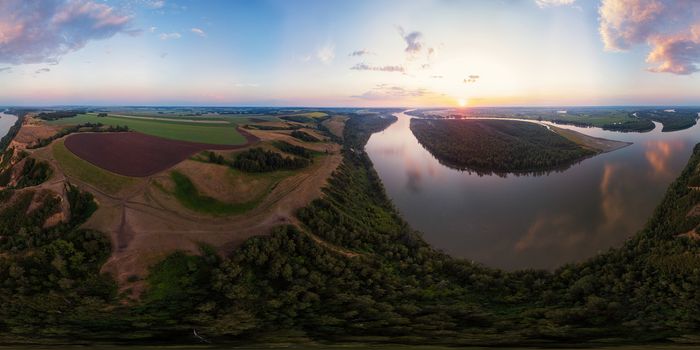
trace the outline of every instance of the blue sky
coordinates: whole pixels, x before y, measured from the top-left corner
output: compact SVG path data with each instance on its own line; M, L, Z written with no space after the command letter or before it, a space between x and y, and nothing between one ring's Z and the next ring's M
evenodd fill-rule
M576 1L568 0L479 1L236 1L132 0L114 1L80 0L5 0L0 6L0 104L203 105L360 106L547 105L700 104L700 84L695 65L700 62L700 4L691 1L631 0Z

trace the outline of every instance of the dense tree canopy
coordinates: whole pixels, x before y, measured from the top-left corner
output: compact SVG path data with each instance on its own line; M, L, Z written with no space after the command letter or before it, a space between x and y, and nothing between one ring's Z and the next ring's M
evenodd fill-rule
M247 172L266 172L280 170L291 170L303 168L310 164L310 160L305 158L293 157L284 156L276 152L268 151L258 147L241 152L238 154L232 164L234 168Z
M531 172L554 170L571 164L596 153L573 142L556 133L549 131L546 127L528 122L505 120L479 120L411 119L410 128L420 143L442 163L454 168L486 173Z

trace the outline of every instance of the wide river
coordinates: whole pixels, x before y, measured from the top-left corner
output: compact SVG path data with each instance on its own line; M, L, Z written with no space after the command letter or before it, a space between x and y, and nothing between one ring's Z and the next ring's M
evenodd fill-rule
M0 139L5 136L11 127L13 126L17 119L17 117L13 115L6 114L2 112L0 112Z
M587 159L564 171L537 176L481 176L470 172L455 170L441 164L420 145L409 128L410 116L398 112L398 121L382 132L372 135L366 149L390 197L404 218L415 228L422 232L425 240L437 248L453 256L473 260L489 266L510 270L528 268L555 268L566 263L580 261L612 247L618 247L629 237L641 229L663 196L669 184L680 174L700 137L700 125L681 131L662 133L659 123L653 131L645 133L622 133L593 128L564 127L597 137L633 142L631 146Z

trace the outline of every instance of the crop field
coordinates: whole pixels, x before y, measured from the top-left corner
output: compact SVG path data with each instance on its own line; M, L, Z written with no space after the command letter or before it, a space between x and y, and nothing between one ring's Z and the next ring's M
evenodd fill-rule
M129 132L125 133L84 133L72 135L66 138L65 145L71 152L83 159L101 168L120 175L136 177L145 177L159 172L171 167L194 154L209 149L232 149L237 146L212 145L171 140L139 133Z
M246 143L246 137L237 129L238 125L234 122L208 123L188 121L166 120L155 118L135 118L116 116L99 117L95 114L82 114L74 117L61 119L49 122L49 124L56 125L73 125L89 123L100 123L109 126L127 126L132 130L146 134L167 139L183 141L221 145L240 145Z
M53 145L53 156L65 174L85 182L112 194L118 193L119 191L136 183L137 179L132 177L121 176L98 167L80 158L67 149L63 140L58 140Z

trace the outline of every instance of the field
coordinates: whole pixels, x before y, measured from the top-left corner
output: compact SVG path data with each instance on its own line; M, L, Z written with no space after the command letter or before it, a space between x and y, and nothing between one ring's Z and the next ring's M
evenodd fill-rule
M53 157L57 162L62 171L68 176L75 178L103 190L108 193L115 194L128 187L136 183L137 179L125 176L121 176L98 167L80 158L67 149L63 140L58 140L52 145Z
M127 126L132 130L146 134L163 138L174 140L221 145L240 145L246 143L246 137L237 129L238 125L232 122L210 123L205 123L201 121L176 121L175 119L167 120L156 118L139 118L115 116L99 117L95 114L82 114L74 117L55 120L47 123L54 125L73 125L89 123L99 123L110 126Z
M127 133L82 133L68 136L65 141L65 145L71 152L93 164L114 173L126 176L139 177L149 176L169 168L194 154L207 149L228 149L233 148L237 146L221 146L178 141L161 138L139 133L129 132Z
M170 175L174 185L173 194L183 206L191 210L198 212L215 215L234 215L243 213L249 211L258 206L270 189L269 187L264 188L257 196L248 201L236 203L225 202L205 193L193 183L192 179L183 174L178 171L172 171ZM278 181L276 181L271 184L276 185Z

